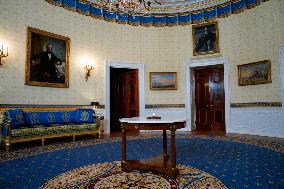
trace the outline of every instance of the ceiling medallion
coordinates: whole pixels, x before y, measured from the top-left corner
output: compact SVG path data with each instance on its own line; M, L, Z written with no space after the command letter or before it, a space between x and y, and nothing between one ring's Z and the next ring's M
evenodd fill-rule
M111 11L128 14L133 14L137 13L142 14L147 14L149 10L151 10L152 5L154 4L158 5L162 5L163 1L164 0L90 0L91 3L96 6L104 8Z

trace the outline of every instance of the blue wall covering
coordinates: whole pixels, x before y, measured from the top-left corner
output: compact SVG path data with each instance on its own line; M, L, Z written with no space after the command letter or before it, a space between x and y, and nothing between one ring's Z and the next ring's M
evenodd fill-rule
M246 0L247 9L248 8L252 8L260 4L260 0Z
M86 2L82 0L81 1L77 1L77 6L76 4L77 9L77 13L78 12L85 15L90 15L90 3L88 2Z
M183 15L178 15L178 19L179 25L186 25L191 24L191 14L181 14Z
M154 16L153 19L154 26L161 26L159 27L163 26L166 26L166 19L167 21L166 16Z
M140 25L140 16L134 15L129 15L129 19L128 23L131 25L136 26Z
M153 26L153 16L141 16L140 19L140 23L141 21L140 25L145 26Z
M108 10L103 10L103 15L105 20L108 21L115 21L116 19L116 12L106 11Z
M218 8L218 12L217 10L218 17L222 17L220 18L228 16L231 14L231 4L229 3L225 3L227 4L219 5Z
M77 0L62 0L62 6L68 10L71 10L76 11L76 4Z
M117 13L117 20L116 21L117 23L126 24L128 23L128 14L125 14Z
M166 20L167 26L174 26L178 25L178 16L174 16L176 15L172 16L168 16L166 17L167 19Z
M90 13L92 17L99 19L103 19L104 18L103 15L103 9L92 6L90 8Z
M199 11L197 12L192 12L191 15L191 20L193 24L195 24L200 23L204 21L204 11Z
M213 9L208 9L204 11L204 17L205 21L209 21L214 20L217 18L217 8L211 8Z
M246 0L240 0L236 1L232 1L231 5L232 7L232 13L238 13L244 10L245 8L246 10Z
M216 20L219 16L219 18L228 16L233 13L234 14L239 13L248 8L252 8L260 4L264 0L232 0L223 4L217 6L211 7L197 11L189 12L185 12L173 14L165 15L151 15L147 16L133 15L129 15L110 11L100 7L96 7L96 5L92 4L88 1L84 0L44 0L49 3L56 6L61 6L66 9L80 13L85 15L89 15L95 18L99 19L103 19L107 21L115 22L123 24L127 24L135 26L141 25L142 26L155 26L157 27L183 25L203 23L205 21L209 21Z

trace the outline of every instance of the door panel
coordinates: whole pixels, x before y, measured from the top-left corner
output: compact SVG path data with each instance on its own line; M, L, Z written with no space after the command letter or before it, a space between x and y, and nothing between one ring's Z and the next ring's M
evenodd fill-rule
M210 103L212 113L212 117L211 124L214 129L218 129L223 130L225 129L225 103L223 74L223 68L212 68L210 73L209 80L210 84L211 82L210 95L211 96Z
M199 109L199 124L208 124L209 123L208 120L208 110L206 109Z
M198 129L209 129L210 127L210 108L209 110L210 97L208 81L208 75L207 70L197 70L199 71L195 71L196 85L196 92L195 96L196 102L196 124L198 127Z
M216 129L225 130L225 103L223 73L223 67L209 67L195 70L195 92L196 114L196 129Z

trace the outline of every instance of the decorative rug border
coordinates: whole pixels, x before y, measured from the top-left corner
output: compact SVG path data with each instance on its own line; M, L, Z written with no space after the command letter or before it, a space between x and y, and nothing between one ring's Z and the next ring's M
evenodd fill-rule
M0 162L8 161L22 158L35 155L42 154L47 152L51 152L70 148L74 148L91 145L102 144L112 142L117 142L121 141L121 137L113 137L115 138L110 138L90 140L73 142L66 142L58 144L52 144L44 146L36 147L28 147L24 149L13 150L8 152L2 151L0 155ZM284 153L284 139L278 138L258 136L251 135L233 134L228 134L225 136L219 136L215 137L199 135L195 135L178 133L176 138L197 138L213 140L222 140L228 142L235 142L245 144L254 145L260 147L266 148L277 152ZM136 136L132 136L128 137L128 140L133 140L157 138L162 138L162 134L150 134L152 135L147 134L147 136L140 134L142 135Z

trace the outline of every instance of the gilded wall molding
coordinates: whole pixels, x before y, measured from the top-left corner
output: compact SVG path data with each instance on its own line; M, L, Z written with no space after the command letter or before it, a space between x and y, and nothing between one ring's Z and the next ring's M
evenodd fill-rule
M9 109L21 108L27 110L31 109L46 110L67 109L86 108L90 108L93 106L87 105L49 105L31 104L0 104L0 111L6 110ZM253 102L251 103L232 103L230 104L231 108L242 108L261 107L282 107L282 103L280 102ZM170 108L185 108L185 104L146 104L145 107L147 109L151 109ZM100 104L95 108L99 109L105 109L105 105Z
M146 109L161 108L185 108L185 104L146 104L145 107Z
M254 102L250 103L231 103L231 108L246 108L261 107L282 107L282 103L280 102Z

